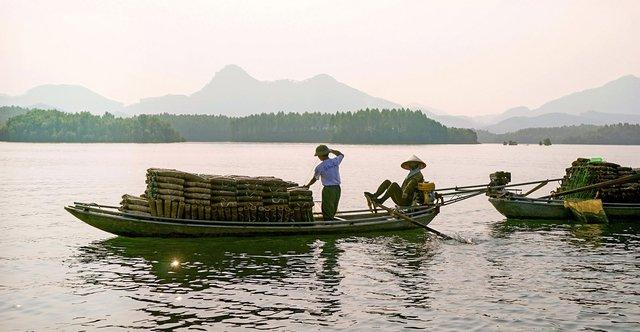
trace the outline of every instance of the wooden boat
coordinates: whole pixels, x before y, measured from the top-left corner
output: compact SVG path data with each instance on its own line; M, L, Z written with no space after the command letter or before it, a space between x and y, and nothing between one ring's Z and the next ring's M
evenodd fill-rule
M513 196L501 198L491 197L488 199L494 207L503 215L508 218L515 219L561 220L568 220L573 219L573 215L569 208L565 208L563 200L553 199L540 199ZM604 203L603 208L609 221L622 222L640 222L640 203Z
M398 231L418 228L421 226L393 217L388 212L373 213L368 210L360 210L339 212L335 217L339 220L327 221L317 220L313 222L242 222L163 218L122 212L117 207L83 203L77 203L64 207L67 211L87 224L112 234L131 237L207 237L283 235L346 233L360 233L376 231ZM426 206L420 206L400 209L401 212L415 221L425 225L429 224L439 212L439 208L430 208Z

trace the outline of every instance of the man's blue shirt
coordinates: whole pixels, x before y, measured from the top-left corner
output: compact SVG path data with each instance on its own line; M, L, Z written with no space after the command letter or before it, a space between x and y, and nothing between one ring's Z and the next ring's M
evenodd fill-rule
M321 179L323 186L341 185L341 182L339 172L339 165L343 159L344 155L339 155L334 158L326 159L316 166L314 176L317 179Z

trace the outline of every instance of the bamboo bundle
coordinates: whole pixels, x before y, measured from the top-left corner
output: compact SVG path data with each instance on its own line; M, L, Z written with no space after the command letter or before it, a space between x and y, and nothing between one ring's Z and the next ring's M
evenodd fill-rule
M237 189L235 199L237 201L237 205L234 209L237 213L232 215L232 220L247 221L262 221L255 215L253 215L253 211L257 211L258 207L262 206L262 196L261 187L262 183L256 178L244 176L231 176L235 181Z
M313 221L313 207L314 205L312 191L305 188L295 187L288 190L289 198L289 207L292 211L293 219L300 221Z
M629 167L622 167L618 164L599 161L594 161L584 158L578 158L570 167L566 169L566 174L556 192L566 191L606 181L617 179L621 177L635 174L640 172ZM603 188L596 190L586 191L568 195L568 198L580 198L584 199L599 198L604 202L613 203L635 203L640 202L640 182L634 182Z
M122 198L120 210L124 212L143 214L151 214L151 209L149 203L147 199L142 197L126 194L122 196Z
M147 186L145 191L145 195L148 199L148 204L151 215L156 216L174 218L178 217L178 206L185 201L184 192L185 178L187 173L172 169L150 168L146 174L146 181Z
M289 183L279 178L271 177L257 177L260 181L261 185L261 193L262 201L265 206L284 206L288 205L289 200L289 196L287 190Z
M206 178L211 187L211 196L209 200L210 204L210 213L205 212L205 218L211 218L211 220L230 220L237 221L237 216L234 220L234 214L231 210L237 210L237 201L236 196L237 190L236 181L231 177L216 175L208 175Z

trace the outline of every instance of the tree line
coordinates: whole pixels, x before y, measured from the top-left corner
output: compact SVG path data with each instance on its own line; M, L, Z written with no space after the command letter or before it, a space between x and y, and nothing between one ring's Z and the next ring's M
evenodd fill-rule
M2 127L8 120L9 119L18 115L24 114L30 111L30 109L16 106L3 106L1 107L0 108L0 127Z
M290 142L323 142L361 144L434 144L457 143L477 143L477 136L471 129L449 128L429 118L423 112L404 109L366 109L353 112L338 112L334 114L313 112L297 113L265 113L236 118L217 115L184 115L162 114L158 116L169 123L180 132L187 141Z
M130 118L119 118L109 113L99 116L93 115L88 112L74 113L67 113L54 110L48 110L34 109L26 113L9 118L4 125L0 125L0 140L30 142L130 142L143 143L176 142L184 140L177 131L172 128L168 123L154 116L141 115Z
M610 125L580 125L544 128L532 128L522 129L514 132L502 134L495 134L482 130L477 131L479 141L483 143L500 143L506 141L515 141L519 143L523 143L536 144L547 138L555 144L599 144L622 145L640 145L640 124L619 123Z
M109 113L99 117L85 112L74 114L50 110L32 110L27 113L10 118L0 130L0 139L11 141L56 142L175 142L180 140L211 142L225 141L240 142L318 142L364 144L434 144L457 143L477 143L476 133L470 129L449 128L429 118L423 112L404 109L367 109L354 112L339 112L334 114L320 113L265 113L241 117L231 117L219 115L177 115L171 114L149 115L141 115L131 118L118 118Z

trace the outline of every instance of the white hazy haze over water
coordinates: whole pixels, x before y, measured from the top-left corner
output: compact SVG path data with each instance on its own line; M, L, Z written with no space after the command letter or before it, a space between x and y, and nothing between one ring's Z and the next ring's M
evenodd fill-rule
M219 69L233 62L260 80L292 79L301 80L323 73L369 94L403 104L420 103L455 114L475 115L500 112L510 107L521 105L533 107L571 92L598 86L624 75L640 75L640 1L235 1L22 1L0 0L0 93L18 95L39 84L62 83L83 85L109 98L131 103L143 98L169 94L190 94L204 86Z

